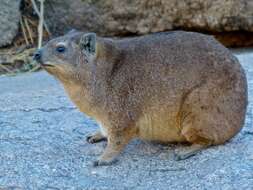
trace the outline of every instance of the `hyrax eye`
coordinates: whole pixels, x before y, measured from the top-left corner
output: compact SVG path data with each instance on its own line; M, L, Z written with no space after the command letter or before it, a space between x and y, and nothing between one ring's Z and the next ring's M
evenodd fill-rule
M66 49L63 45L59 45L61 46L56 47L56 51L59 53L64 53Z

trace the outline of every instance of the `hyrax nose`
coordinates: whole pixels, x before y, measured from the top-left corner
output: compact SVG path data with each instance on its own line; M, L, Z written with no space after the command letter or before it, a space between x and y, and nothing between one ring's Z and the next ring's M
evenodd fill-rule
M34 60L39 61L40 61L41 57L41 52L42 54L41 49L39 49L34 53L33 58Z

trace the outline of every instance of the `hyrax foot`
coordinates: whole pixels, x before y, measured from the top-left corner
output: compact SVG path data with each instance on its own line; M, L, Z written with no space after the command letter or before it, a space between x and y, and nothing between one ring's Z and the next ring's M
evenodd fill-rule
M131 139L133 137L129 134L131 133L124 133L123 131L121 132L117 132L114 134L112 134L108 135L108 143L104 152L99 158L97 161L95 161L93 165L95 166L110 165L116 162L117 161L116 159L123 149Z
M117 149L116 147L112 148L112 146L108 145L107 146L104 152L100 157L100 158L93 163L93 166L101 166L110 165L116 162L117 161L116 158L120 153L120 150L122 149Z
M124 144L120 141L114 142L116 141L109 141L106 148L104 152L97 161L95 161L93 165L95 166L110 165L116 162L116 158L120 153L123 148L124 148L125 144Z
M206 148L209 146L207 145L194 144L192 145L191 146L186 149L188 150L184 150L178 151L177 149L174 153L174 159L177 161L184 160L189 158L195 155L205 148Z
M90 144L97 143L102 141L106 141L108 139L102 135L100 131L96 132L95 134L87 136L86 139L87 142L92 143Z

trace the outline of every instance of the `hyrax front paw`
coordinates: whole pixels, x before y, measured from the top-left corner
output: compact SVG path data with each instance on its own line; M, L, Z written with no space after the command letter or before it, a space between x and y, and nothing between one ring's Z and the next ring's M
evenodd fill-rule
M123 131L115 131L108 134L108 142L106 147L103 153L99 158L99 159L92 164L95 166L110 165L116 162L117 161L117 157L130 140L132 138L132 134L127 130Z
M96 133L92 135L90 135L86 137L86 141L92 144L95 143L96 143L107 140L106 137L105 137L99 132Z
M108 144L104 152L99 158L99 159L94 162L93 165L93 166L97 167L95 166L101 166L110 165L116 162L117 161L116 158L120 152L121 151L112 149L110 145L108 147Z

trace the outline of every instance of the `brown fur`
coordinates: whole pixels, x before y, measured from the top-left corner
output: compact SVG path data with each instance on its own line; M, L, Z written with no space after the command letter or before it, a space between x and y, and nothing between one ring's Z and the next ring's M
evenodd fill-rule
M224 143L239 132L244 123L247 101L247 86L245 74L237 59L224 47L212 37L196 33L179 31L149 35L129 39L115 40L96 37L96 53L92 60L83 54L78 44L83 33L75 32L56 39L49 42L42 50L42 62L52 66L44 65L45 69L59 79L72 100L81 111L96 119L102 126L103 132L95 134L94 139L98 141L106 136L108 140L108 144L103 154L95 164L99 165L111 163L129 141L134 138L167 142L188 142L206 147L210 145L216 145ZM54 48L58 42L65 42L68 50L64 55L56 55ZM199 150L201 146L194 146Z

